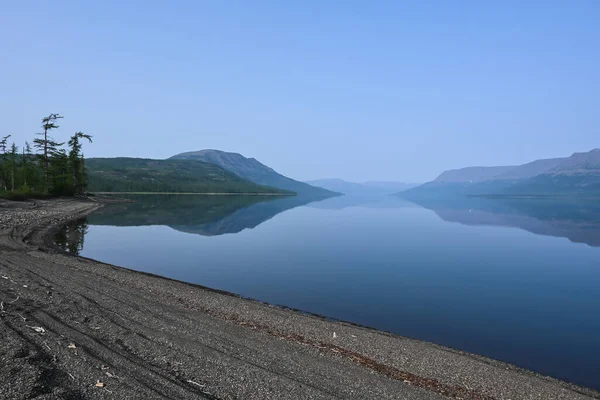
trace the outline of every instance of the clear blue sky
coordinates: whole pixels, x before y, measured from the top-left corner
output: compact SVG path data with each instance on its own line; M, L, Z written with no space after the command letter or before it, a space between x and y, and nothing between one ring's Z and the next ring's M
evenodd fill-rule
M124 156L165 158L179 152L209 148L238 152L257 159L285 174L298 179L339 177L349 180L387 180L424 181L434 178L441 170L471 165L515 164L600 147L600 0L460 1L94 1L21 1L4 2L0 11L0 135L12 133L19 145L37 132L40 118L54 111L66 116L55 138L64 139L78 129L95 136L95 143L87 148L86 156Z

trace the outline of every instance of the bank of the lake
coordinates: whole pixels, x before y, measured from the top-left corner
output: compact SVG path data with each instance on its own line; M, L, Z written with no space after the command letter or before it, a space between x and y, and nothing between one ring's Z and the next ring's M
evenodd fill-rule
M122 196L131 195L153 195L151 196L160 195L182 195L205 196L285 196L295 196L295 193L248 193L226 192L205 192L201 193L193 192L93 192L94 195Z
M583 399L600 398L599 393L525 371L507 364L435 345L240 298L234 295L61 253L54 248L51 236L56 228L68 221L85 215L103 206L96 201L55 200L18 203L0 202L0 360L0 398L121 398L298 399L342 398L371 399Z

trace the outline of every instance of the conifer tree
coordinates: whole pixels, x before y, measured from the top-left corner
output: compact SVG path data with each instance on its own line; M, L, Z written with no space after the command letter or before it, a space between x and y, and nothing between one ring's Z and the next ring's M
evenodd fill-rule
M84 164L83 154L81 153L82 145L79 139L84 139L91 143L92 143L92 136L85 134L82 132L76 132L70 139L68 143L70 148L69 157L72 184L74 189L74 193L79 194L83 193L87 182Z
M49 187L49 155L64 143L58 143L52 140L49 136L50 131L59 127L56 120L64 118L58 114L54 113L42 119L42 127L43 131L37 135L43 136L43 139L37 137L34 141L34 146L41 152L44 168L44 191L47 192Z
M13 141L11 146L10 151L7 156L8 162L8 169L10 174L11 186L11 190L14 191L15 189L15 177L17 169L18 148Z
M12 135L8 135L3 137L0 141L0 152L1 150L0 159L0 190L7 190L6 175L7 166L6 163L6 149L8 140Z

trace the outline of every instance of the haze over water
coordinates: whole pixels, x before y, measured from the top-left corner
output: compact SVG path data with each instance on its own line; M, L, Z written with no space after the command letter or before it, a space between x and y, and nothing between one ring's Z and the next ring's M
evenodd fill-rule
M56 238L60 245L82 255L113 264L223 290L270 303L283 305L491 357L571 382L600 389L600 223L600 206L595 202L537 200L461 199L421 202L421 206L391 196L369 197L338 197L316 202L294 197L269 200L243 197L145 196L130 204L110 206L71 226Z

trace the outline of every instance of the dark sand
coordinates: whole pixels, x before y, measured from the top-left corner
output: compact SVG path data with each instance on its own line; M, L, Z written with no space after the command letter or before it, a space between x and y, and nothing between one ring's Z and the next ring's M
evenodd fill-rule
M318 399L333 398L368 399L600 399L599 393L525 371L507 364L431 344L283 309L200 287L64 254L54 249L50 237L53 230L68 220L82 216L102 205L88 201L54 200L20 203L0 202L0 398L5 399L105 399Z

